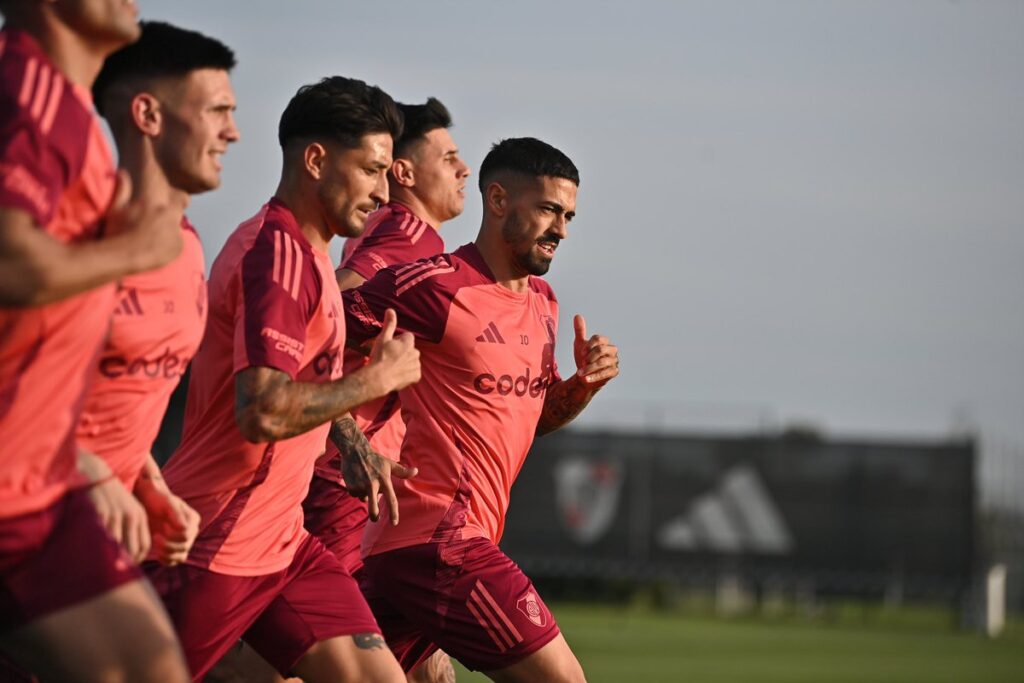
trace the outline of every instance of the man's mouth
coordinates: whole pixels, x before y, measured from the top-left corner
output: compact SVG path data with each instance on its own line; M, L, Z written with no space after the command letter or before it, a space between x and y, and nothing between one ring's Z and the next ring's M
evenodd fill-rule
M550 258L553 256L558 246L558 240L549 239L538 240L538 245L541 251Z

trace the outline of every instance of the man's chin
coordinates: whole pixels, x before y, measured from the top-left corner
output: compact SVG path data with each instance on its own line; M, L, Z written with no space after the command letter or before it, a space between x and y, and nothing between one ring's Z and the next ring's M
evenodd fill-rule
M545 260L537 258L531 258L523 261L524 270L531 275L536 276L543 276L550 270L551 260Z
M340 230L335 233L339 236L346 238L358 238L365 232L366 226L366 221L354 219L340 226Z

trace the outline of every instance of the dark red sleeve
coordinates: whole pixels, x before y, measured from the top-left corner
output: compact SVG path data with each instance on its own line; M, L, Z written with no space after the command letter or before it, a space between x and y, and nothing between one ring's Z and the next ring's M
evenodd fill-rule
M409 217L413 223L410 227L402 229L401 222L382 224L358 244L341 266L357 273L368 280L379 271L387 267L409 263L438 255L444 250L444 243L435 229L408 214L402 214Z
M21 88L20 82L26 78L23 64L17 65L5 60L0 73L0 207L25 210L41 228L46 226L54 216L61 197L74 172L73 151L84 155L84 142L80 150L60 150L43 130L41 121L45 116L50 92L61 85L47 86L43 97L44 108L40 116L33 116L32 106L19 106L18 99ZM84 129L77 137L83 141L88 137L88 129Z
M243 258L241 269L241 290L240 315L236 319L235 354L235 372L250 367L271 367L282 371L295 379L304 358L307 327L317 309L323 285L312 254L306 246L280 227L268 223L259 233L253 246Z
M557 338L558 318L558 303L554 291L547 282L538 277L530 277L529 286L532 293L539 296L543 299L544 305L548 310L548 314L541 316L541 324L544 330L547 342L542 351L542 367L544 373L549 373L553 382L558 382L562 379L558 370L555 354L555 350Z
M347 339L351 345L358 346L379 333L386 309L393 308L397 315L398 330L411 332L416 338L437 344L443 336L449 310L455 291L452 287L453 275L458 268L449 255L440 255L433 258L380 271L360 287L343 292Z

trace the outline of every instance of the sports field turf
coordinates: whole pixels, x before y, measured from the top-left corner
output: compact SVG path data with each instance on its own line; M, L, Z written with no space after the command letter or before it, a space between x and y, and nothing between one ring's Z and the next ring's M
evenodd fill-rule
M668 683L1024 683L1024 635L1018 626L994 641L939 625L833 624L822 620L803 622L796 619L756 619L730 620L669 615L636 608L555 604L553 610L567 638L584 666L589 683ZM457 667L459 683L486 681L485 677Z

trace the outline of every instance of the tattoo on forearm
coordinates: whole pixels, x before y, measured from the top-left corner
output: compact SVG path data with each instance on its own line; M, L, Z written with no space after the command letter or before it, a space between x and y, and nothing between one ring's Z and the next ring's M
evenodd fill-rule
M332 441L343 455L357 455L364 456L372 450L365 436L351 417L343 417L332 422L330 436Z
M329 438L338 448L341 454L341 471L347 488L355 495L367 495L370 491L370 477L381 470L381 456L375 452L363 433L351 417L346 416L332 422Z
M356 646L361 649L384 649L387 647L382 635L375 633L362 633L360 634L354 634L353 637Z
M595 392L589 389L573 375L569 378L549 387L546 392L543 408L536 430L538 435L547 434L560 428L578 416L591 400Z
M247 420L257 420L269 440L281 440L302 434L327 422L372 398L357 372L340 380L320 384L292 381L286 373L268 368L254 368L239 373L236 378L236 417L240 424Z

